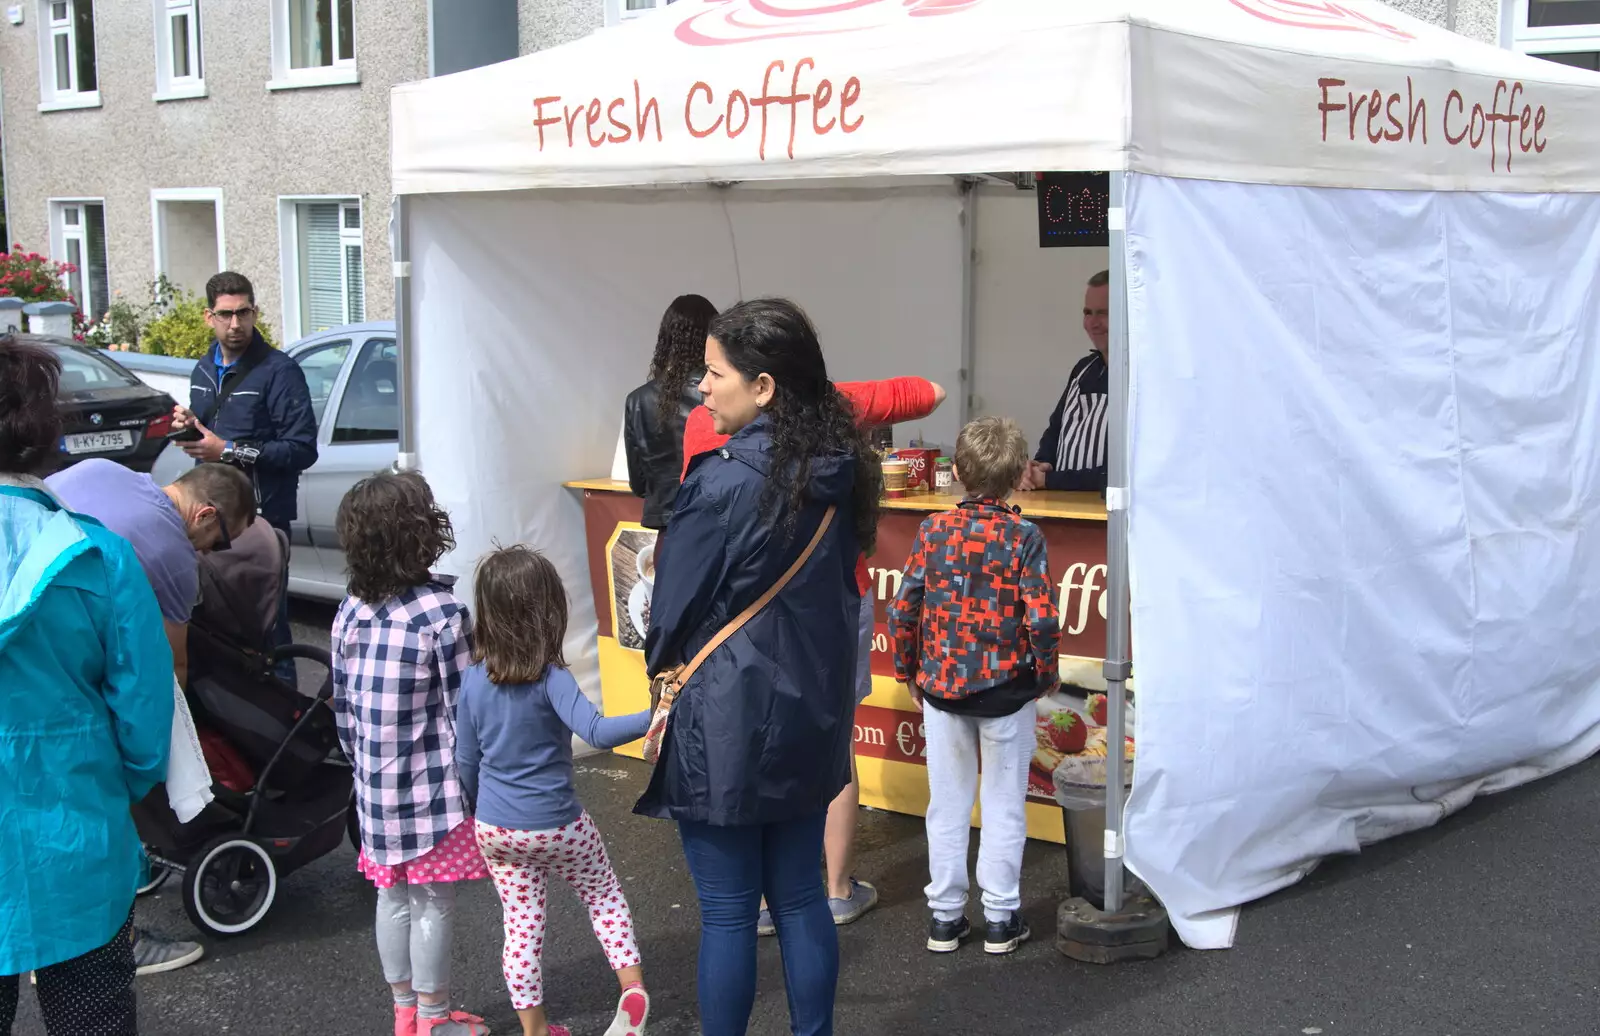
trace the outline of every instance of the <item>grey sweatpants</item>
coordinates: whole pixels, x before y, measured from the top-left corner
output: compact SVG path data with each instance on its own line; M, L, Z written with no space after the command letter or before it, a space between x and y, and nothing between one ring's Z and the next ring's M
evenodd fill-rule
M453 924L456 891L453 882L423 884L402 883L378 891L375 929L378 949L386 981L392 985L408 983L421 995L449 993Z

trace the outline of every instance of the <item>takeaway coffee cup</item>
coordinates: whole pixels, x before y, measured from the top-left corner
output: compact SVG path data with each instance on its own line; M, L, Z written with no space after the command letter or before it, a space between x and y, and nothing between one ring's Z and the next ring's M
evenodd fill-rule
M893 459L888 459L882 462L882 471L885 494L886 498L893 499L904 498L907 494L907 487L909 471L909 465L904 461Z

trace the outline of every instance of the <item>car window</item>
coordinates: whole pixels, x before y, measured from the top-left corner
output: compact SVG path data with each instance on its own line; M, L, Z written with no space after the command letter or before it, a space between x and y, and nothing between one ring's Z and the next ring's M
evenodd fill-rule
M397 441L400 415L397 347L392 339L373 339L366 342L344 390L332 436L333 443L383 442Z
M124 388L141 385L138 379L120 367L86 351L69 347L59 347L54 350L62 365L59 390L64 396L110 388Z
M340 340L319 345L297 354L294 358L301 368L306 378L310 392L313 410L320 430L323 424L326 407L341 369L352 344L350 340Z

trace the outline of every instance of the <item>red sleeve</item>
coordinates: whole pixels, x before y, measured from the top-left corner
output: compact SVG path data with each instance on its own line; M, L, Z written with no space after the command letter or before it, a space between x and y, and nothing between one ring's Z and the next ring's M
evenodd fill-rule
M683 442L683 469L680 475L680 480L686 476L690 462L698 455L718 448L729 441L729 437L717 434L709 411L702 405L694 408L686 420Z
M936 407L934 385L926 379L918 377L899 377L875 381L837 383L837 387L851 404L857 425L869 427L922 419L930 415Z

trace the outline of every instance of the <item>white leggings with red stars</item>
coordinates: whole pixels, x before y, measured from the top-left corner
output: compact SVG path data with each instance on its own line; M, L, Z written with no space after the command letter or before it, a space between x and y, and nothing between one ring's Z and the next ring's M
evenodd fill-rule
M476 822L476 837L483 856L488 865L502 903L505 933L503 971L514 1008L533 1008L543 1004L541 958L546 917L548 876L553 874L572 886L588 909L594 931L613 971L642 963L634 937L631 914L597 828L586 810L574 822L558 829L539 831L518 831Z

